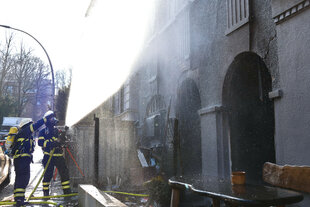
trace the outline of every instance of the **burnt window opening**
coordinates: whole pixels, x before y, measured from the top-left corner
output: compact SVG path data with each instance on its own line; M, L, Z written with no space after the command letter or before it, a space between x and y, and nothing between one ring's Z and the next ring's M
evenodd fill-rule
M271 76L266 66L260 57L254 53L246 52L238 55L229 67L228 71L225 78L223 90L223 104L227 110L224 119L226 123L224 127L227 132L227 138L230 148L230 158L228 158L230 165L230 171L246 171L248 183L258 183L262 182L262 167L265 162L275 162L274 127L274 110L273 101L268 98L268 94L272 88Z
M155 95L155 97L154 95L147 106L146 113L146 117L149 117L157 113L159 113L159 111L165 109L166 107L166 105L163 97L159 95Z
M146 110L146 114L143 126L143 130L141 143L143 147L150 148L155 148L163 145L164 127L165 125L166 105L163 97L159 95L154 95L151 99L148 104Z
M122 87L120 89L113 97L113 111L115 115L121 114L122 113L129 109L130 105L130 88L129 81L126 81Z
M179 164L178 169L175 169L175 173L182 175L189 175L195 173L200 174L202 170L201 134L201 130L200 117L197 110L201 109L201 102L199 90L194 80L190 79L187 79L183 81L178 90L178 93L176 109L176 114L178 121L178 147L175 151L179 151L179 156L174 160L183 160Z

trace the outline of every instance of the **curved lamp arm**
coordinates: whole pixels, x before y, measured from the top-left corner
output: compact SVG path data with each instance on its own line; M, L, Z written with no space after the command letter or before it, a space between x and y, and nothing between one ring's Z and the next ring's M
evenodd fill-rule
M15 30L26 34L34 39L41 47L44 51L48 59L48 60L50 66L52 77L52 110L54 110L54 102L55 92L55 88L54 73L52 63L48 54L46 50L40 42L34 37L30 34L22 30L8 26L9 25L1 25L0 23L0 27L3 27L9 29Z

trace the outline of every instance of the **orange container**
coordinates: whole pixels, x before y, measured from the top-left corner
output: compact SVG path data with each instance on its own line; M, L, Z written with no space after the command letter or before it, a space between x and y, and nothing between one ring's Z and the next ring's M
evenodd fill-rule
M247 174L243 171L234 171L236 172L232 172L231 179L231 183L234 185L244 185L245 183L245 174Z

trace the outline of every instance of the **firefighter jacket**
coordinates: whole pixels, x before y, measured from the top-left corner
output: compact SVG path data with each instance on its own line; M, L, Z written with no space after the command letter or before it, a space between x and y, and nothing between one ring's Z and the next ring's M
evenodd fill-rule
M15 138L16 140L12 150L13 157L14 159L20 157L27 157L25 156L31 157L34 150L34 147L35 143L34 143L32 134L44 124L47 120L45 118L38 120L36 123L32 124L28 124L22 127L18 132Z
M58 129L53 127L47 127L41 130L40 130L39 134L38 145L41 146L45 155L49 155L52 149L55 148L55 150L53 156L63 156L63 152L62 147L58 143L58 146L54 144L57 143L55 142L59 143L59 141L58 135L59 137Z

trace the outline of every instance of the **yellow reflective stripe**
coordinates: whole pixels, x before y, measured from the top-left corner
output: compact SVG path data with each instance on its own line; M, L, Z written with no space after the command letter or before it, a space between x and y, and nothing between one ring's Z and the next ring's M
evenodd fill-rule
M49 185L51 183L49 182L43 182L43 185Z
M23 153L25 154L17 154L12 157L15 158L28 156L31 157L31 155L27 153Z
M26 195L23 193L18 193L13 195L15 196L13 197L24 197Z
M52 155L58 157L63 156L63 154L54 154Z
M32 132L34 132L33 125L32 123L30 126L31 133Z
M54 154L52 155L58 157L63 156L63 152L62 154ZM49 155L51 154L48 152L44 152L44 154Z
M45 118L43 118L45 124L47 121L47 119Z
M62 186L62 189L66 189L70 188L70 185L66 185L68 186Z
M45 140L47 141L44 141L43 147L45 148L47 144L48 141L49 143L49 140Z
M65 181L60 184L65 185L66 185L70 183L70 181Z
M16 140L21 142L25 140L25 138L19 138Z
M49 190L49 187L43 187L43 190Z
M37 139L42 140L43 139L44 141L44 137L42 136Z
M25 192L25 189L21 188L18 188L14 190L14 194L16 192Z

